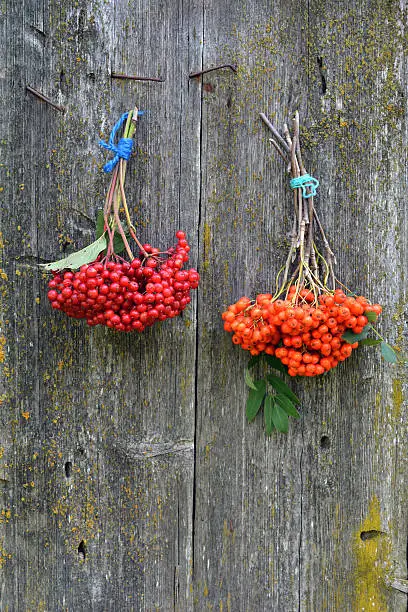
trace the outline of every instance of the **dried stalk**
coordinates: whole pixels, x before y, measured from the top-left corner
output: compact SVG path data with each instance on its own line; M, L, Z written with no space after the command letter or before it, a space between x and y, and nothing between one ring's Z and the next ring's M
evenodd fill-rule
M300 291L305 288L312 291L317 302L320 292L334 291L335 287L334 265L336 262L334 254L331 248L315 208L313 196L310 196L311 190L307 185L305 198L301 187L297 187L293 191L294 214L290 248L284 267L282 282L277 288L276 297L284 292L288 293L290 285L296 284L296 290L294 300L298 299ZM292 135L285 123L282 137L278 131L264 114L260 114L263 121L271 131L273 135L271 142L280 156L287 165L289 161L288 171L293 179L307 174L302 157L300 139L299 115L297 111L292 122ZM318 228L323 245L323 255L318 251L314 237L314 227ZM293 263L294 267L292 274L289 273ZM322 270L319 269L320 262Z

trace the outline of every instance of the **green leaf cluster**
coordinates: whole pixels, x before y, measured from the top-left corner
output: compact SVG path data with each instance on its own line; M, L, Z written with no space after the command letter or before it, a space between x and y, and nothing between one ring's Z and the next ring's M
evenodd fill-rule
M266 379L254 380L251 370L262 358L273 368L282 373L286 373L286 368L276 357L267 355L260 355L251 358L245 373L245 382L250 389L246 405L246 415L249 422L253 421L262 407L264 412L264 422L266 434L270 435L275 429L283 433L287 433L289 424L289 416L300 419L300 415L296 408L300 401L287 385L282 378L273 374L267 374ZM268 386L272 388L272 394L268 390Z
M366 312L365 314L369 320L369 322L363 329L361 333L357 334L353 333L351 330L347 330L342 336L342 339L351 344L358 342L362 346L375 346L380 345L382 358L389 363L398 363L398 358L394 350L380 335L371 323L376 321L377 316L375 312ZM376 334L377 338L368 338L368 335L371 330Z
M68 269L75 270L81 267L82 265L87 264L95 260L100 253L105 249L107 245L105 232L98 239L83 249L69 255L65 258L49 263L40 265L43 269L48 271Z
M104 229L104 221L103 210L99 210L97 215L96 228L96 240L84 248L71 254L64 258L50 263L40 265L43 270L50 271L55 271L67 269L74 270L78 269L83 265L93 262L101 252L106 254L108 243L107 233ZM115 253L119 254L124 251L125 247L123 240L119 232L115 229L114 238L114 249ZM124 230L125 236L128 230Z

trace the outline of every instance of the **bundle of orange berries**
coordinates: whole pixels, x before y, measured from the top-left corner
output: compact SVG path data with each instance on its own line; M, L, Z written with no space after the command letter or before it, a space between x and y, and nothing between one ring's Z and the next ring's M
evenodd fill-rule
M289 376L316 376L326 372L351 355L353 349L358 348L358 342L350 344L341 337L348 330L359 335L369 321L365 313L372 312L376 315L380 314L382 309L379 304L371 305L365 297L347 297L341 289L337 289L332 293L323 293L319 295L317 304L313 291L304 289L297 293L297 286L291 285L286 300L274 299L271 294L259 294L253 303L247 297L243 297L225 311L222 316L225 330L233 333L232 341L255 356L263 352L269 355L275 355L288 369Z

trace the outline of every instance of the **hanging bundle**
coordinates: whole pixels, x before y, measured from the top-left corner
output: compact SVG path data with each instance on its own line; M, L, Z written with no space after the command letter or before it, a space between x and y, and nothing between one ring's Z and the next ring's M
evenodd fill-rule
M127 163L131 156L137 119L144 113L136 109L123 114L112 130L108 144L100 140L100 145L115 154L103 168L105 172L113 172L103 211L98 212L96 238L94 243L62 260L43 265L43 269L52 271L54 275L48 284L48 298L53 308L64 312L70 317L86 319L89 325L105 325L118 331L141 331L157 322L179 315L190 302L190 290L198 287L199 275L195 269L184 270L183 266L188 261L190 248L183 231L176 231L177 244L163 252L149 244L141 244L131 220L124 186ZM116 136L124 124L123 137L115 144ZM132 242L136 244L138 251L134 256ZM127 259L120 256L124 251ZM121 214L126 218L122 223Z
M285 124L283 137L264 115L260 115L273 134L272 143L291 172L290 186L293 191L293 220L290 246L286 261L277 275L275 291L258 294L254 301L245 296L227 308L222 316L225 330L233 334L232 341L251 353L253 357L246 372L246 382L251 389L247 405L247 419L252 420L264 402L266 431L270 433L274 427L287 432L287 416L299 416L294 405L299 402L283 380L273 375L268 375L265 380L253 381L250 370L263 356L273 368L290 376L312 377L324 374L348 358L358 346L379 344L384 358L391 363L397 360L394 351L383 339L373 325L382 309L379 304L371 304L368 299L348 291L336 277L334 271L336 261L315 206L315 198L320 181L306 172L301 153L299 133L299 114L294 116L292 136ZM268 387L275 389L275 396L268 395ZM370 331L375 332L376 338L367 338Z

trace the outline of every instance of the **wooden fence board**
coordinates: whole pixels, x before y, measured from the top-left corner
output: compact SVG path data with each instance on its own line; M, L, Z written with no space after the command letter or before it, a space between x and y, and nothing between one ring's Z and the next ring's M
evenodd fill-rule
M362 349L322 379L292 382L302 401L302 420L291 423L289 434L265 437L260 416L249 426L245 418L244 352L233 346L219 316L224 308L243 294L254 295L271 287L284 260L292 207L284 166L272 150L258 112L265 112L279 128L300 110L306 166L321 182L317 204L337 256L339 276L343 283L385 306L379 328L402 355L407 353L407 208L406 5L397 1L321 2L179 0L172 2L33 1L23 4L8 2L0 9L4 47L0 87L3 102L0 231L1 336L0 530L1 610L276 610L405 610L407 595L390 586L394 579L406 579L407 532L406 365L386 366L375 349ZM100 171L106 157L96 143L106 137L120 113L136 104L147 111L137 128L137 154L128 167L127 192L142 241L167 248L179 227L188 233L192 265L200 267L201 285L184 315L138 335L93 328L51 311L46 298L46 279L37 266L91 242L96 212L103 204L108 178ZM111 79L111 72L165 78L163 83ZM237 73L227 68L189 80L188 73L224 63L237 64ZM25 91L28 84L67 109L61 113Z

